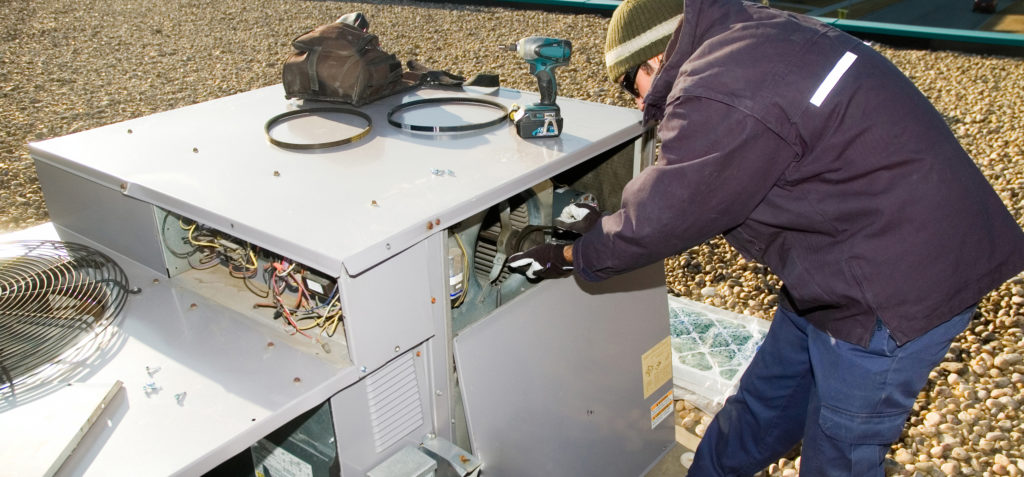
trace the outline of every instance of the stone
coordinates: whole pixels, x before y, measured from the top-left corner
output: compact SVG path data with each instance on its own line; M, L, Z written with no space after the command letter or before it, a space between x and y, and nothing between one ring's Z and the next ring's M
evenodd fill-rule
M947 362L942 362L939 366L943 369L951 373L956 374L961 374L967 366L961 362Z
M915 461L915 459L911 452L905 449L897 449L893 455L893 459L897 462L904 465L913 464Z
M969 453L962 447L956 447L951 450L950 455L951 457L960 461L967 461L970 457Z

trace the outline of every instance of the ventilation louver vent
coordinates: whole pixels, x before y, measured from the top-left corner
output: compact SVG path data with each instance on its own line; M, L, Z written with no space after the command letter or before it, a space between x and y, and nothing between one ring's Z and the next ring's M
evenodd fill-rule
M125 303L129 291L127 277L119 265L100 252L80 244L51 241L21 241L0 244L0 390L13 389L16 384L53 363L65 352L101 332L114 321Z
M386 365L367 379L367 391L372 429L374 438L375 450L381 452L411 433L423 424L423 412L413 358L409 352Z

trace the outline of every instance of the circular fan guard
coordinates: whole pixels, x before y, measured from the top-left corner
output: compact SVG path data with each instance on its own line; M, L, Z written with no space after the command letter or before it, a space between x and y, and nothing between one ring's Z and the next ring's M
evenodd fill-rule
M83 245L56 241L20 241L0 245L0 390L7 388L42 370L76 345L101 332L114 321L125 303L129 289L127 277L119 265L103 253Z

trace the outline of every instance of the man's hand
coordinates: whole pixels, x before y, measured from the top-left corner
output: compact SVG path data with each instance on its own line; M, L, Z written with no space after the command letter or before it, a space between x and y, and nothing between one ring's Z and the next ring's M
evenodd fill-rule
M568 205L562 211L559 217L555 218L554 225L559 229L576 233L582 235L592 228L601 219L601 212L596 205L589 203L582 202Z
M572 274L573 266L566 257L566 245L549 243L545 243L522 252L511 255L508 259L508 266L511 271L523 274L530 280L565 277Z

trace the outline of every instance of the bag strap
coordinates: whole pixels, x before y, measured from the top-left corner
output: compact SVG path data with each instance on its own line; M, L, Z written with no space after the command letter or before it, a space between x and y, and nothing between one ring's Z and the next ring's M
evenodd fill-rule
M314 93L319 92L319 82L317 72L317 65L320 52L320 47L315 47L310 50L307 50L307 59L306 63L308 76L310 84L310 91Z

